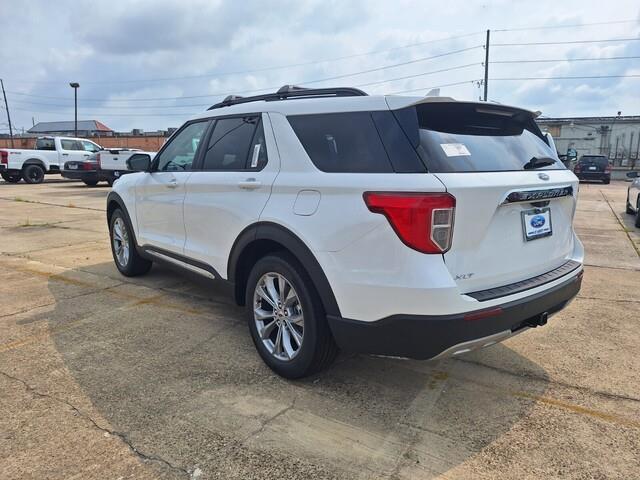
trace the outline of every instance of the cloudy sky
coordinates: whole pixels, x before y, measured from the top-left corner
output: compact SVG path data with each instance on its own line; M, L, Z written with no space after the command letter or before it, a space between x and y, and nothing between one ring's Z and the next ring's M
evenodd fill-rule
M252 0L110 1L0 1L0 76L4 81L14 127L28 129L34 121L73 120L73 92L68 82L79 81L79 119L99 119L115 130L126 131L136 128L151 130L175 126L231 93L250 95L274 90L287 83L308 86L358 86L370 93L406 93L423 95L432 87L441 86L441 94L462 99L477 99L481 93L486 29L491 29L490 62L529 61L525 63L490 63L489 99L542 111L547 116L632 115L640 115L640 6L637 0L596 0L392 1L285 0L274 2ZM6 112L0 108L0 132L7 132ZM604 77L608 78L561 79L548 77ZM521 45L542 42L548 45Z

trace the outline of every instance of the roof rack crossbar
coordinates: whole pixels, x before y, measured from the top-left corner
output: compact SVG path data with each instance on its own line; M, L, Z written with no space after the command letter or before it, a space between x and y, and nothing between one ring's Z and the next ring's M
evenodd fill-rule
M277 90L277 92L246 97L231 95L228 96L222 101L209 107L208 110L211 110L228 106L259 101L272 101L283 100L291 98L335 97L358 96L368 96L365 92L359 89L347 87L327 88L305 88L292 85L286 85Z

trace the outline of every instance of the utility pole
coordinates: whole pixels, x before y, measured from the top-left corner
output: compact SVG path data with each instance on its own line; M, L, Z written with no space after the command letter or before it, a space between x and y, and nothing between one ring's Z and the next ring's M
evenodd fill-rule
M488 95L488 80L489 58L490 36L490 31L489 28L486 32L485 56L484 69L484 101L487 101Z
M11 148L14 148L14 140L13 136L12 125L10 117L10 114L7 101L6 94L4 87L4 85L2 79L0 79L0 83L2 90L7 116L9 127L10 136L11 142Z

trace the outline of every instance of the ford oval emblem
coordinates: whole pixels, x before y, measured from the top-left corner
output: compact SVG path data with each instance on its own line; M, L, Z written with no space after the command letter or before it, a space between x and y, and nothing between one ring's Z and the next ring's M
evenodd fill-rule
M538 173L538 175L539 179L547 181L551 177L545 173Z
M545 217L542 215L535 215L535 216L531 218L530 223L533 228L540 228L544 226L546 222Z

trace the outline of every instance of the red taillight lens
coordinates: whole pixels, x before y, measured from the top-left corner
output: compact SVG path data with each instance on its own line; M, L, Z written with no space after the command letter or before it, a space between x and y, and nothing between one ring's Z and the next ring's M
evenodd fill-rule
M608 164L607 165L605 168L605 173L610 173L611 171L611 166L612 165Z
M99 153L96 154L97 165L98 169L101 169L101 154Z
M580 165L578 163L574 168L574 173L580 173L581 169Z
M424 253L444 253L450 248L452 239L455 208L455 198L449 194L445 193L368 192L363 195L366 204L370 211L385 215L398 236L407 246Z
M0 150L0 164L3 164L8 165L8 152L3 150Z

